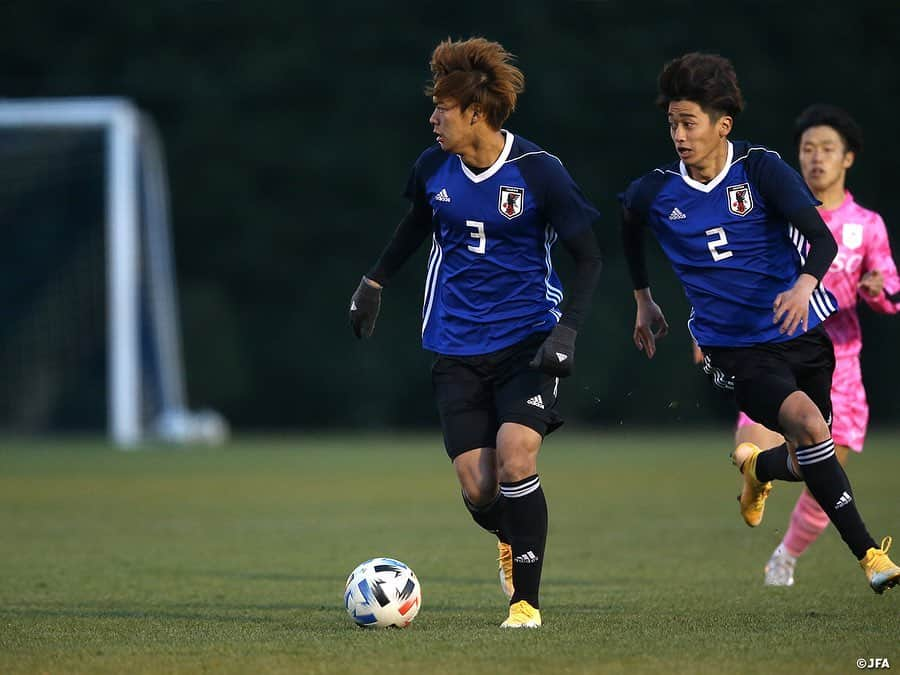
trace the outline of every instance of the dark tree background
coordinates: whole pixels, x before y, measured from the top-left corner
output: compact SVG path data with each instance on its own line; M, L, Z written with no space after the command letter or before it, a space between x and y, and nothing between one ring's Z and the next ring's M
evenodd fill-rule
M190 401L220 409L239 429L430 426L437 422L430 394L430 356L419 347L419 322L425 251L420 251L385 292L382 314L373 341L358 344L346 324L349 296L407 207L400 195L411 163L430 142L430 102L422 94L431 49L443 37L487 36L518 55L528 86L508 127L557 154L605 216L597 232L605 251L605 270L590 318L579 339L578 370L564 390L564 409L570 420L593 426L728 422L734 414L691 363L686 301L661 254L652 246L652 287L674 330L651 364L630 345L634 301L618 244L616 195L631 179L673 156L662 113L653 106L656 77L663 62L689 50L716 51L734 60L748 104L732 135L770 146L796 165L790 124L806 104L824 100L845 106L857 117L867 135L868 146L849 179L858 201L880 211L895 233L899 225L896 115L900 94L897 58L900 6L897 2L754 3L620 2L502 2L406 3L170 0L123 3L34 1L0 4L0 93L7 97L117 95L130 97L156 119L165 141L171 179L174 231ZM900 418L894 384L899 374L900 322L863 311L866 346L863 361L875 421L889 423ZM568 265L562 250L556 256L565 278Z

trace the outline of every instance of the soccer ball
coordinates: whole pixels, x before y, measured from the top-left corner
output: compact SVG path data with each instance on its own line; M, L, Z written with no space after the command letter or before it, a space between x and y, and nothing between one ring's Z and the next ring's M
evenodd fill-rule
M421 605L421 588L415 573L405 564L395 559L380 557L362 562L348 577L344 593L344 601L347 612L353 621L360 626L380 628L387 627L405 627L416 617Z

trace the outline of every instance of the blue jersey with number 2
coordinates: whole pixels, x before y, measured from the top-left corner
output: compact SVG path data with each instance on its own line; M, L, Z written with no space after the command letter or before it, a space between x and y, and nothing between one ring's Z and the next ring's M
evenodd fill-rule
M434 352L451 355L476 355L489 353L517 343L535 332L552 330L561 315L562 286L552 263L551 250L559 237L565 239L591 227L598 215L558 159L534 144L505 130L505 146L495 164L476 174L457 155L445 153L438 145L430 147L416 160L404 194L417 204L427 203L432 210L433 239L427 267L422 328L423 346Z
M700 346L735 347L788 340L797 335L780 334L780 326L774 323L773 301L777 295L791 288L801 273L806 247L805 239L790 223L790 215L819 203L798 174L774 152L745 142L729 142L727 162L721 173L707 184L691 179L681 161L657 169L632 183L622 198L623 206L652 229L681 282L693 309L688 326ZM811 296L808 328L814 328L837 309L837 301L821 284Z

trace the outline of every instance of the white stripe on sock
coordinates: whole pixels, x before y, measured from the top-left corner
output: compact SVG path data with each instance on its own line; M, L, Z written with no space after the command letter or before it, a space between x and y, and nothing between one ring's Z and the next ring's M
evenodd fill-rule
M806 448L798 448L796 452L798 464L802 466L817 463L825 460L834 455L834 444L832 438L826 441Z
M533 479L529 480L524 483L513 486L500 485L500 491L506 498L516 498L523 497L531 493L540 488L540 483L539 476L535 475Z

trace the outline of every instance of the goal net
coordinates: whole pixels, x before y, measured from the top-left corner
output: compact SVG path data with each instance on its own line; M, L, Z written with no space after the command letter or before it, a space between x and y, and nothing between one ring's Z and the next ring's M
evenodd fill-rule
M20 435L107 430L114 443L128 449L148 440L219 441L227 433L224 419L212 412L193 413L187 410L171 246L167 179L161 141L150 118L125 99L0 100L0 335L0 431Z

